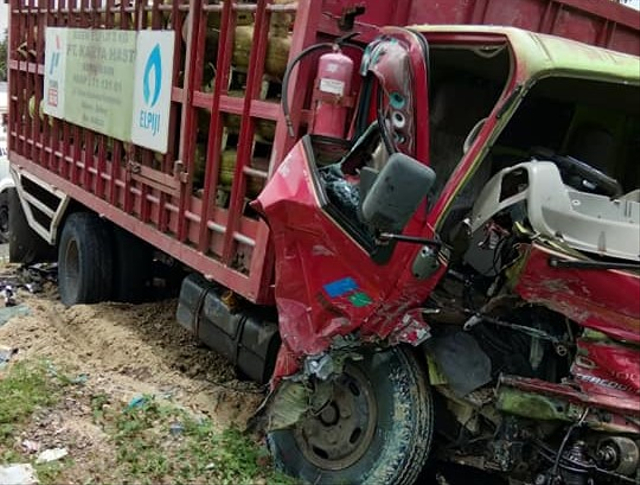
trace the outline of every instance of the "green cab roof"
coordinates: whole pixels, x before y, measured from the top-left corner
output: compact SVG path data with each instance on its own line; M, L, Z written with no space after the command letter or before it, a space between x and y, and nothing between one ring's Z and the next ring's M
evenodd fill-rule
M425 34L428 38L429 33L437 34L486 35L500 35L506 38L512 49L519 65L525 70L528 78L538 78L546 75L563 73L569 75L635 84L640 84L640 57L618 52L547 34L542 34L511 27L464 25L424 25L410 27Z

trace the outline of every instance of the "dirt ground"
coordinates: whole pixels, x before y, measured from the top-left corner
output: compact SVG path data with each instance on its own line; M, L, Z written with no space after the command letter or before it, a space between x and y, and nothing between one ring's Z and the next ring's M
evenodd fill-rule
M141 395L150 395L167 398L197 416L207 416L222 429L234 424L242 427L263 398L263 391L252 383L239 380L231 366L221 357L201 345L175 322L176 300L137 305L107 303L66 308L60 303L55 286L49 283L40 294L32 294L23 289L17 293L17 302L28 307L29 314L15 317L0 327L0 346L18 348L15 360L45 359L84 383L65 396L57 407L45 415L37 416L16 440L34 442L41 448L66 447L74 463L59 479L65 482L80 483L99 482L104 473L113 467L115 456L108 438L95 423L91 403L95 396L106 396L106 406L122 405ZM0 270L0 280L16 271L5 264Z

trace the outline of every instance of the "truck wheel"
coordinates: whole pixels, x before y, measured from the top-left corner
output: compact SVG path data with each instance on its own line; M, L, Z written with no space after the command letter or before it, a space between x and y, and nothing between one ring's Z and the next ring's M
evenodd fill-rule
M113 287L114 291L113 297L115 301L133 303L138 303L147 300L149 295L147 284L151 278L152 248L140 239L119 227L114 226L115 260L115 266Z
M66 220L59 243L58 254L58 269L59 291L62 303L68 306L76 304L101 302L111 298L113 279L113 251L112 234L107 223L94 214L87 212L77 212L71 214Z
M9 227L9 258L10 262L17 263L30 264L40 261L51 261L55 260L55 247L49 244L29 226L25 215L16 188L8 188L7 192Z
M10 235L9 218L9 204L8 191L13 189L8 189L0 193L0 243L8 243Z
M268 441L276 463L283 471L308 483L378 485L409 485L415 482L427 458L433 434L433 409L431 393L423 367L412 353L399 347L383 352L373 353L346 365L343 375L335 381L332 400L319 412L304 418L291 429L273 431L269 434Z

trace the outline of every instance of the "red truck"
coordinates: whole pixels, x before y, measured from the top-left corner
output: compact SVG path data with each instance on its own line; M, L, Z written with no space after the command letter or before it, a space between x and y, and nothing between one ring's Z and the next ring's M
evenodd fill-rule
M481 2L260 1L252 3L186 1L119 2L60 1L56 2L10 2L9 155L22 211L12 210L12 243L17 258L57 247L60 295L64 304L141 299L149 289L152 259L181 263L191 271L182 283L176 319L254 380L270 383L270 392L256 419L265 425L276 462L288 473L310 483L412 484L429 457L471 466L523 483L638 483L640 455L640 278L640 177L635 159L639 146L640 20L634 11L613 2L588 0ZM35 231L47 244L41 249L26 232Z

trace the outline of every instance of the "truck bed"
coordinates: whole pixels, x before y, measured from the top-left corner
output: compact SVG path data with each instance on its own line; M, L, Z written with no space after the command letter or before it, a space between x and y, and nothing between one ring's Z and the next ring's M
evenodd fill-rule
M251 3L163 0L128 2L75 0L53 2L41 0L10 0L9 156L14 169L28 180L41 182L100 214L183 263L254 302L267 303L272 299L273 260L267 227L247 205L295 141L311 114L305 108L313 73L310 62L304 64L293 77L290 89L295 137L288 137L279 102L282 74L265 74L270 38L274 36L273 15L296 15L290 39L290 58L310 44L345 33L337 25L349 26L348 12L359 6L371 6L357 20L356 30L369 37L375 33L374 25L432 23L499 23L557 34L622 51L640 53L640 17L628 8L605 0L522 0L509 2L452 0L437 2L418 0L381 3L370 0L309 0L273 5L265 0ZM121 30L168 29L176 30L168 153L162 155L58 119L37 115L43 94L45 26L57 26ZM244 67L239 70L234 54L235 25L248 16L254 16L253 41L245 45ZM54 206L32 195L30 200L36 220L56 226ZM209 36L214 24L218 34L214 44ZM29 100L34 97L35 113L29 113ZM213 65L216 73L215 83L209 77Z

